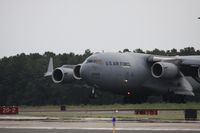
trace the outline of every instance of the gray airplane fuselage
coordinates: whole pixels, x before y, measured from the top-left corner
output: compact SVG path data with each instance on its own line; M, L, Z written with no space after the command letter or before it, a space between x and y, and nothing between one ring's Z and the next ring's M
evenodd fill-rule
M184 96L194 96L194 91L200 88L200 56L159 56L147 54L133 53L130 52L126 53L97 53L90 56L81 64L75 65L64 65L53 70L53 59L51 58L49 62L49 66L45 76L52 76L52 80L56 83L70 83L79 80L84 80L89 86L124 95L135 96L142 96L161 95L165 97L169 94L172 94Z
M82 65L80 71L81 78L87 82L88 84L93 85L99 86L100 88L106 90L120 94L145 95L164 94L168 92L172 83L170 83L172 79L157 79L151 75L151 63L148 63L148 59L149 59L151 55L144 54L130 53L96 53L98 54L94 54L86 59L86 60ZM187 77L188 81L190 82L193 87L194 90L198 88L200 88L200 84L193 79L189 77Z
M92 85L96 85L103 89L122 94L133 93L139 93L142 88L142 84L147 80L150 78L152 78L150 70L147 63L146 62L148 55L144 55L138 54L140 55L134 54L123 54L119 53L115 54L111 53L102 53L104 54L98 53L100 54L94 54L87 59L86 60L82 65L81 70L80 69L81 76L87 83Z

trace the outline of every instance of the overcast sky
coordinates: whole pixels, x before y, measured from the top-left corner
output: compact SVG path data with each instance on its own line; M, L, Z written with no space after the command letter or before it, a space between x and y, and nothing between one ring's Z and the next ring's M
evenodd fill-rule
M190 46L200 49L200 19L196 19L200 16L200 0L0 0L0 58L4 56L9 56L24 53L28 54L37 52L42 54L46 51L50 51L57 53L73 52L79 54L84 53L85 49L89 49L94 52L100 52L103 50L107 52L116 52L125 48L132 50L139 48L146 50L151 50L155 48L167 50L174 48L178 49Z

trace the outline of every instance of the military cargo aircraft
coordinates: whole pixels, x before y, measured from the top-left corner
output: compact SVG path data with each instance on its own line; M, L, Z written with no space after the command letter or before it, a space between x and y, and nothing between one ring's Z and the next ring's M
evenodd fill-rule
M88 85L94 88L93 93L95 88L104 90L123 95L125 96L125 101L128 102L138 103L145 102L149 96L158 95L162 96L164 101L169 102L185 102L185 96L194 96L194 91L200 89L200 56L160 56L145 54L126 52L128 53L96 53L88 57L82 64L72 65L64 65L53 70L53 58L50 59L48 69L44 76L51 76L54 83L70 83L74 81L80 80L84 80Z

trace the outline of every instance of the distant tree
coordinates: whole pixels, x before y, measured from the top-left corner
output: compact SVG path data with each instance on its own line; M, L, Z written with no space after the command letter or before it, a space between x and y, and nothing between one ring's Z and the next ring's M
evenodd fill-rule
M195 48L193 47L187 47L183 49L180 49L180 55L195 55L196 53Z
M147 49L145 53L148 54L152 54L152 51L148 50Z
M138 48L139 49L136 49L132 52L139 53L145 53L142 49Z
M172 50L171 48L171 55L173 56L178 55L178 53L177 49L173 48Z
M24 53L9 57L5 57L0 59L0 105L39 105L62 104L111 104L115 102L120 102L122 99L122 97L108 92L99 91L100 95L99 99L95 100L89 99L89 95L91 90L90 88L83 87L84 82L80 84L74 83L65 85L55 84L52 82L51 78L44 78L43 76L46 71L48 64L49 58L52 57L54 58L54 66L58 67L64 64L78 64L83 62L86 58L93 53L88 49L86 49L84 54L80 54L80 55L72 53L66 53L57 55L52 52L45 52L42 56L38 53L32 53L28 55L24 54ZM163 50L155 49L151 51L145 51L148 53L158 55L178 55L176 54L183 55L200 55L200 50L196 50L192 47L187 47L178 51L175 49L165 51ZM135 52L140 53L145 52L141 49L136 49ZM129 49L124 49L123 52L130 52Z
M44 56L48 58L51 57L55 57L55 53L51 52L47 51L49 52L45 52L44 55Z
M197 50L196 53L196 55L200 55L200 50Z
M126 49L123 50L123 53L128 52L130 52L130 50L126 48Z
M152 51L148 51L147 49L146 53L148 54L159 55L166 55L165 51L164 50L160 50L156 48Z
M91 49L86 49L84 55L82 56L88 57L93 54L90 50Z

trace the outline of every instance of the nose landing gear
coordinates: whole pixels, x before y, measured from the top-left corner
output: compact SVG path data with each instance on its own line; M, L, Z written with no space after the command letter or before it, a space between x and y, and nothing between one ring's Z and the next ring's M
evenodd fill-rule
M96 99L98 96L95 90L95 88L92 88L92 90L89 97L92 99Z

